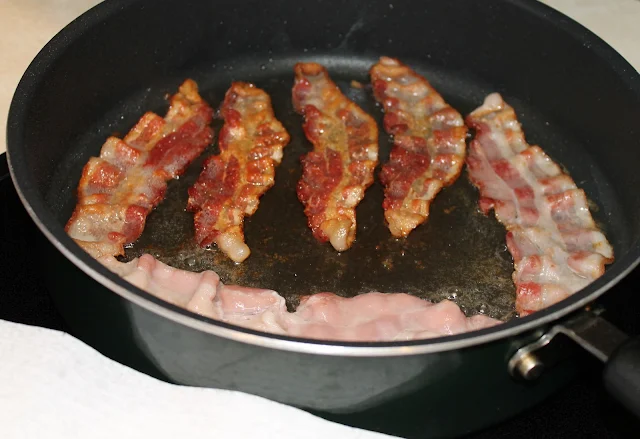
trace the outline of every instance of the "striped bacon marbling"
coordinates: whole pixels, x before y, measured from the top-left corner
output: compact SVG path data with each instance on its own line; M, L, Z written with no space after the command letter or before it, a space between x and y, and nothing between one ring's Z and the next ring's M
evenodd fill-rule
M92 157L84 167L77 191L77 205L66 226L67 233L84 249L96 258L106 255L116 256L124 254L124 245L134 242L142 234L147 216L164 198L168 181L180 175L186 168L213 140L213 129L209 126L214 111L199 96L196 82L187 79L172 98L167 115L163 118L151 112L146 113L123 139L111 137L105 142L98 157Z
M366 190L373 182L375 168L378 162L378 130L375 121L357 105L344 96L336 84L331 80L327 71L323 66L315 63L298 63L295 67L295 83L292 91L294 107L304 118L304 133L315 149L302 157L303 173L297 189L298 198L303 203L310 227L316 239L322 242L329 241L336 250L343 251L351 247L356 235L356 207L363 198Z
M258 208L260 197L275 184L275 169L283 157L283 148L288 144L290 136L274 115L269 94L251 84L235 81L226 93L220 112L225 122L219 136L219 144L220 154L208 158L197 181L189 190L188 210L195 212L194 219L196 238L198 244L204 247L214 243L235 262L242 262L249 256L250 250L245 242L243 228L244 217L253 215Z
M427 220L431 202L442 188L453 183L459 176L464 162L466 150L465 138L467 130L461 115L444 101L427 80L399 61L386 57L381 57L379 62L371 68L370 75L376 100L381 103L385 112L384 123L385 130L395 138L389 161L383 165L380 178L385 188L384 210L387 223L392 235L405 238L418 226Z
M583 288L604 273L605 265L612 262L614 258L612 247L593 221L584 191L578 188L572 179L538 146L529 146L514 111L499 94L495 93L488 96L482 105L467 116L467 124L477 132L471 143L467 163L471 182L480 189L480 209L486 213L493 209L496 217L507 229L507 245L516 265L513 279L516 286L516 310L522 317L558 302Z

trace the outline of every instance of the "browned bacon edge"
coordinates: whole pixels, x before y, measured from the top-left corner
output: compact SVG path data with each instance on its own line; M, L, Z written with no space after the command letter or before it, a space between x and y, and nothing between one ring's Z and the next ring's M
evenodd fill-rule
M252 215L257 210L260 197L274 185L275 166L279 164L283 155L283 148L288 144L290 136L274 115L269 95L252 84L235 82L227 92L220 111L225 123L221 131L219 140L220 154L208 158L197 181L189 190L188 210L195 212L194 219L196 238L198 244L204 247L214 243L235 262L242 262L249 256L250 251L244 240L243 225L244 217Z
M200 155L213 138L213 131L210 125L213 111L199 96L196 82L188 79L180 87L178 93L172 96L169 110L164 119L151 112L146 113L123 139L111 137L105 142L98 157L92 157L84 167L77 191L77 205L65 228L68 234L85 250L96 258L106 255L116 256L124 254L124 245L134 242L142 233L148 213L163 200L166 189L167 181L180 175L193 160Z
M355 208L363 198L366 190L373 182L373 173L378 161L378 130L375 121L359 107L343 95L337 85L331 80L327 71L323 66L315 63L298 63L295 67L295 82L292 92L294 108L304 116L304 129L306 137L314 145L314 150L302 157L303 173L297 189L298 198L303 203L310 227L315 238L321 242L329 241L336 250L343 251L350 248L355 239L356 229Z
M470 179L480 192L480 209L486 213L493 208L496 217L507 229L507 244L515 265L513 279L516 286L516 309L521 317L558 302L586 286L604 273L604 265L614 261L613 248L593 221L584 191L578 188L572 179L537 146L528 145L514 111L496 92L486 98L483 105L472 112L466 119L468 125L476 130L475 139L471 142L467 162Z
M428 218L430 204L440 190L457 179L462 169L466 152L465 138L467 131L461 115L444 101L427 80L399 61L388 57L381 57L379 62L371 68L370 75L376 100L381 103L385 112L384 121L385 130L395 138L389 161L382 167L380 178L385 188L384 208L386 221L393 236L405 237Z

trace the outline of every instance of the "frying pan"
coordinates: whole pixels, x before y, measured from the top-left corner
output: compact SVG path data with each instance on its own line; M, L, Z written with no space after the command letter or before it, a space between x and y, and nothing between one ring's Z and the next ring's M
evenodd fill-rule
M597 300L640 262L640 200L633 189L639 185L640 141L636 127L640 116L640 76L619 55L585 28L536 1L349 1L254 1L109 0L85 13L56 36L33 61L16 90L8 121L8 156L12 178L24 206L50 243L37 250L55 302L76 335L109 356L162 379L182 384L235 389L257 394L357 426L412 437L452 437L496 423L543 400L571 377L580 356L570 355L574 340L607 363L603 378L614 395L635 412L640 413L638 365L640 347L598 315ZM494 219L476 213L476 196L464 175L435 199L429 221L405 240L391 239L382 221L380 186L373 185L357 212L359 232L353 248L339 255L311 238L292 186L300 175L298 156L309 149L290 103L293 64L305 60L322 62L347 95L380 120L381 114L366 91L347 86L352 79L366 83L368 67L381 55L395 56L425 75L450 104L466 115L486 94L498 90L517 111L530 143L541 144L554 160L564 165L598 208L594 213L616 251L616 260L601 278L566 300L525 318L513 317L512 264L504 247L504 231ZM433 300L452 298L468 313L485 312L506 322L496 327L461 335L412 342L344 343L300 339L261 333L205 318L166 303L123 281L78 248L62 229L75 203L74 194L82 167L111 133L125 133L146 110L166 111L165 96L187 77L196 79L207 102L217 107L231 80L251 81L271 93L276 114L294 138L276 175L276 186L264 196L257 214L245 225L252 256L240 267L228 263L215 250L204 252L189 243L191 219L183 210L185 189L197 175L200 163L195 162L183 178L171 183L166 201L149 216L144 236L127 252L127 259L148 250L167 262L193 270L215 268L226 281L273 288L285 295L291 308L301 295L330 290L348 296L371 290L404 291ZM388 157L389 139L381 135L381 162Z

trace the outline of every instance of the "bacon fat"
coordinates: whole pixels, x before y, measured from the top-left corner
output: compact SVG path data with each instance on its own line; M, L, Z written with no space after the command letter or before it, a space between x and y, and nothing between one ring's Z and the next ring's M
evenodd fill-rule
M483 105L472 112L466 119L468 125L476 130L476 135L470 146L467 162L470 179L480 192L480 208L485 213L493 209L496 217L507 229L507 245L516 265L513 279L516 286L516 310L520 316L525 316L557 302L580 290L604 273L605 265L614 261L613 248L593 221L584 191L578 188L572 179L538 146L531 146L527 143L514 111L496 92L486 98Z
M389 162L382 167L380 178L385 188L384 210L389 229L395 237L405 237L428 218L430 204L441 189L453 183L459 176L464 162L466 150L465 139L467 130L461 115L444 101L427 80L399 61L388 57L381 57L379 62L371 68L370 73L375 98L382 105L385 112L384 125L386 132L394 136L394 145L391 151Z
M98 157L92 157L84 167L77 191L77 205L65 228L67 232L79 245L96 258L106 255L115 256L124 255L124 245L134 242L144 230L147 214L164 199L168 181L182 174L186 168L213 140L213 130L209 125L212 119L213 110L199 97L197 85L193 80L186 80L172 98L167 115L163 118L151 112L146 113L123 139L111 137L105 142Z
M298 198L303 203L310 227L316 239L322 242L329 241L336 250L343 251L351 247L356 235L356 223L355 208L363 198L366 190L373 182L373 173L378 161L378 130L375 121L357 105L344 96L338 87L330 78L326 69L317 63L298 63L295 67L295 82L292 93L295 110L304 116L304 133L315 149L302 157L303 173L297 189Z
M235 262L242 262L249 256L250 251L244 240L243 225L244 217L254 214L258 207L260 197L274 185L275 169L282 159L283 149L288 143L290 138L288 133L274 115L269 94L251 84L235 81L227 92L220 111L225 122L219 137L220 154L208 158L197 181L189 190L188 210L195 212L194 219L196 238L198 244L204 247L214 243Z

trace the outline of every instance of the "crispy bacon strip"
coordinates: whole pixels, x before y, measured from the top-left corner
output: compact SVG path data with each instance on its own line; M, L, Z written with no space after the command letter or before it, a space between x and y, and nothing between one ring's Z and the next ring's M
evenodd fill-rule
M496 217L507 229L507 245L516 265L513 279L516 286L516 310L522 317L544 308L561 300L581 289L603 274L605 265L614 261L613 249L602 232L596 226L590 213L584 191L578 188L572 179L537 146L528 145L514 111L498 93L488 95L483 104L467 117L467 123L476 130L476 137L471 143L467 162L470 178L480 191L480 208L485 213L493 209Z
M461 115L446 103L425 78L419 75L407 66L392 58L383 57L371 68L370 73L375 97L383 106L385 112L384 123L385 130L394 137L394 145L391 151L389 162L382 167L380 177L385 189L384 210L389 229L395 237L405 237L428 218L430 204L440 190L454 182L460 174L466 153L465 138L467 131Z
M356 229L355 208L363 198L366 190L373 182L373 173L378 161L378 132L376 122L359 107L343 95L338 87L330 78L326 69L317 63L298 63L295 67L295 82L292 93L295 110L304 116L304 130L307 138L315 148L302 158L303 174L297 189L298 198L304 204L309 226L315 238L322 242L329 241L337 251L348 250L355 239Z
M195 273L176 269L166 265L147 254L123 264L112 257L100 258L101 262L111 270L138 287L166 301L195 313L243 327L265 332L314 339L353 341L393 341L423 339L466 332L491 327L502 322L480 314L468 318L455 303L447 300L435 304L408 294L385 294L377 292L362 294L352 298L343 298L331 293L323 293L303 297L295 312L288 312L283 297L273 290L250 288L232 285L224 285L214 271Z
M288 143L291 137L274 115L269 95L252 84L235 82L227 92L221 110L225 123L221 131L219 140L220 154L207 159L198 180L189 190L188 210L195 212L194 219L197 243L204 247L214 243L235 262L243 262L251 252L244 241L243 225L244 217L254 214L258 207L260 197L274 185L275 166L279 164L283 155L283 149Z
M193 160L200 155L213 138L213 131L210 126L213 111L199 95L197 85L193 80L187 80L179 87L179 92L172 97L170 107L164 119L151 112L146 113L122 140L111 136L103 145L99 157L92 157L84 167L77 191L77 205L66 226L67 233L83 248L95 258L105 255L115 256L124 254L124 245L134 241L141 235L149 212L163 200L167 185L167 181L180 175Z

